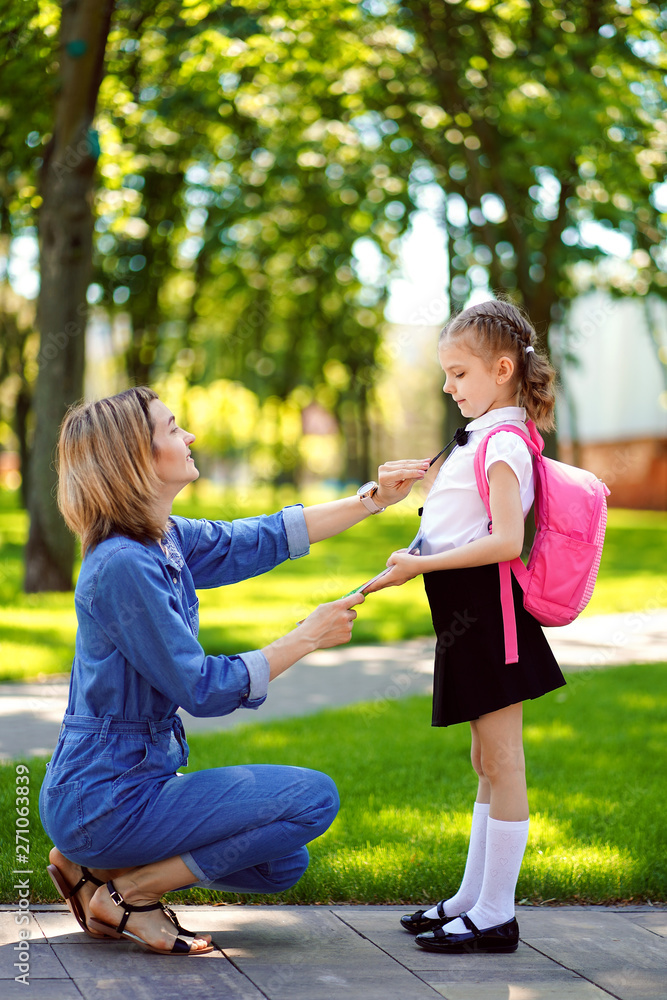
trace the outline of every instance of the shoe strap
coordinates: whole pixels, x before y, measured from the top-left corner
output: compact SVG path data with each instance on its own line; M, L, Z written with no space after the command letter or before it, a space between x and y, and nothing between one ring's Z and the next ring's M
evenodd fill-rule
M188 944L179 937L177 936L171 949L171 953L191 953L192 950L191 945Z
M84 866L81 866L82 876L75 886L71 888L69 895L65 897L67 899L72 897L81 889L83 885L89 882L99 887L100 886L104 885L104 882L98 879Z
M465 911L459 915L463 922L466 927L474 934L475 938L478 938L482 936L482 933L477 927Z
M122 895L116 888L113 881L109 880L106 884L108 890L111 898L116 905L122 907L124 911L123 915L116 929L118 933L122 933L132 912L145 912L163 908L163 905L159 902L142 906L139 906L127 903Z
M442 900L437 903L436 908L438 914L440 918L444 920L448 919L445 912L444 907L445 900Z
M179 935L188 936L193 938L197 936L196 933L182 928L178 920L176 913L168 906L164 904L160 904L164 912L175 926Z

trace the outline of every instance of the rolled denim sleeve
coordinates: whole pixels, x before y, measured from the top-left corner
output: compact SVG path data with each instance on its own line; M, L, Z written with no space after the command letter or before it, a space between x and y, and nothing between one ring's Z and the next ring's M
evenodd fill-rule
M282 513L289 551L289 558L293 560L309 554L310 548L310 542L307 530L302 504L284 507Z
M249 680L249 692L241 707L256 709L266 700L268 690L270 666L266 657L260 650L255 650L237 654L244 663L248 672Z

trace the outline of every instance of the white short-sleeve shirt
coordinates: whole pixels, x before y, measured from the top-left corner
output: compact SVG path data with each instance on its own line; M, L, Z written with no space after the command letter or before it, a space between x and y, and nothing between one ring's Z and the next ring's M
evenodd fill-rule
M419 534L413 545L419 547L423 556L455 548L487 535L489 519L477 488L474 467L474 457L477 448L488 432L499 424L512 424L522 429L528 438L525 407L504 407L489 411L465 426L470 435L465 446L455 447L439 471L425 502ZM534 498L534 488L532 452L515 434L499 432L488 443L485 465L486 473L495 461L504 461L513 470L519 483L524 519L528 513Z

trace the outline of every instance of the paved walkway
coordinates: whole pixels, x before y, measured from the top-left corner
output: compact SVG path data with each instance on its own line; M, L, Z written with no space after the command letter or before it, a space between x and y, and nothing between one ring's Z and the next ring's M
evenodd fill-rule
M306 714L323 708L363 701L381 701L431 691L434 641L431 637L394 644L340 647L316 652L304 658L271 684L267 701L258 711L239 711L225 717L200 719L181 712L187 732L228 729L244 723L260 724L268 719ZM667 661L667 608L618 615L582 617L567 627L544 630L564 671L584 672L631 662ZM68 697L68 682L61 681L36 684L0 684L0 761L20 756L49 755L55 745Z
M12 911L0 907L0 996L5 1000L28 996L40 1000L208 1000L438 1000L606 1000L663 1000L667 995L667 910L645 907L630 909L594 907L518 907L521 943L513 955L440 955L422 951L397 922L406 908L391 906L208 906L176 907L183 925L211 933L220 950L198 958L165 959L129 942L106 942L89 939L63 907L34 906L30 915L30 937L17 950L18 930ZM23 972L24 982L14 981Z
M0 906L0 999L28 996L46 1000L174 1000L218 997L233 1000L391 1000L594 1000L667 1000L667 907L517 907L522 941L516 954L495 956L440 956L420 950L398 924L398 916L410 908L390 906L214 906L176 907L185 926L211 932L220 950L199 958L166 960L127 942L100 942L85 936L64 906L33 904L24 924L17 906ZM238 712L224 719L185 719L187 730L222 728L364 700L383 700L431 690L432 639L378 647L347 647L311 654L272 684L266 704L257 712ZM561 665L568 671L589 671L630 662L667 661L667 609L580 620L564 629L546 630ZM0 685L0 758L52 752L67 699L67 684Z

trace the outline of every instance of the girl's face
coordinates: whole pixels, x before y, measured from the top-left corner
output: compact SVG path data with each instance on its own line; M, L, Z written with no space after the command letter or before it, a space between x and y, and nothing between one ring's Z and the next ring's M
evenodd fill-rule
M177 426L174 416L162 401L153 398L148 406L154 425L154 444L156 452L154 456L154 465L158 476L165 486L166 490L174 496L186 485L200 476L190 452L190 445L195 441L195 436Z
M485 360L472 352L466 342L465 334L452 340L445 340L440 344L438 354L446 379L443 389L444 393L450 393L459 407L461 415L469 419L474 419L493 409L516 405L518 393L514 378L515 364L509 356L503 356L497 359L489 366Z

